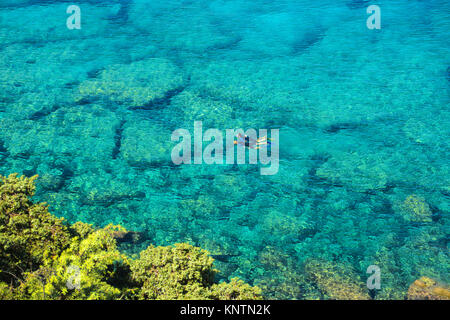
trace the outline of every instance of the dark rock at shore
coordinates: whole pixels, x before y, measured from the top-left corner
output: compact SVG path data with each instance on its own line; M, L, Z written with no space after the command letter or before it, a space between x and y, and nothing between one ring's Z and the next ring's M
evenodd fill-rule
M141 232L129 231L117 231L113 232L113 234L114 239L116 239L118 243L140 243L144 241L145 241L146 237L145 238L145 233Z

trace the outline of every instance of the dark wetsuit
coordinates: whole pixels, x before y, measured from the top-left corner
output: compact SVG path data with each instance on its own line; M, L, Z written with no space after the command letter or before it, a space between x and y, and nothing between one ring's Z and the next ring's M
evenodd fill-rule
M245 136L245 147L250 147L250 138L247 136Z
M238 144L243 145L248 148L252 148L256 146L257 144L255 143L251 145L250 144L250 138L249 136L245 136L239 135L238 138ZM267 141L267 145L269 145L272 143L269 141Z
M248 136L244 136L240 135L239 134L237 144L244 145L246 147L250 148L250 138Z

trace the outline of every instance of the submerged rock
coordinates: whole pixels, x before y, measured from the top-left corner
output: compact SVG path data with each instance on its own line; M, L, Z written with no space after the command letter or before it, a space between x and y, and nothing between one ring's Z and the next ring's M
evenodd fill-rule
M354 152L336 152L332 157L319 168L316 171L316 175L320 178L325 179L334 185L350 185L354 190L362 192L369 190L383 189L386 185L388 181L388 175L389 169L384 154L361 154Z
M172 108L168 109L167 117L176 118L181 127L186 128L192 128L194 121L202 121L205 129L210 128L231 128L240 127L241 123L239 120L233 118L234 108L229 104L220 101L216 101L208 97L203 97L188 89L178 95L172 100L171 105Z
M156 99L163 99L167 92L171 91L183 86L183 78L178 68L167 59L152 58L147 60L140 61L129 64L119 64L113 65L102 71L97 78L84 81L79 87L78 101L82 101L94 97L108 99L119 104L126 104L131 107L137 107L144 106Z
M115 240L119 243L139 243L145 240L145 233L141 232L129 231L122 231L118 230L120 231L114 231L112 235Z
M432 222L432 212L429 206L423 197L416 195L412 194L407 197L400 206L400 211L402 215L405 219L409 221L422 222Z
M81 202L86 205L99 206L107 206L115 204L125 200L140 199L146 198L144 192L133 192L125 193L117 192L113 190L102 190L92 189L86 196L81 199Z
M353 270L343 266L337 265L327 261L311 259L305 265L305 271L309 278L315 283L322 293L330 299L337 300L369 300L370 297L367 291L363 286L364 282L360 280Z
M95 206L96 208L112 206L116 205L123 201L141 200L145 198L145 193L135 184L133 180L120 174L120 171L116 170L114 174L100 170L86 171L82 174L77 174L70 180L70 184L68 186L68 191L78 196L81 204L88 206Z
M192 54L202 54L219 49L228 48L234 45L239 41L239 37L231 32L226 32L217 20L217 18L212 16L208 11L209 4L207 5L200 4L196 1L186 2L181 6L175 1L166 1L162 3L143 1L135 2L130 8L129 12L130 22L136 28L152 35L151 37L159 44L162 50L170 49L179 52L183 51ZM146 18L143 18L144 11Z
M450 290L445 286L438 283L434 280L428 277L423 276L419 279L414 281L410 286L408 292L408 300L450 300Z
M403 131L407 137L416 143L423 144L431 144L435 142L436 132L432 125L427 124L421 121L413 119L409 119L402 128Z
M38 185L39 186L46 190L51 191L59 191L64 184L64 180L63 173L59 170L52 170L52 172L42 174L39 179L37 183Z
M122 135L122 141L120 151L125 160L133 167L150 166L165 163L171 163L171 132L159 125L147 120L133 118L126 122Z
M271 299L287 299L284 297L288 296L294 299L313 299L315 298L309 287L304 274L299 271L296 265L282 249L271 246L266 246L258 255L258 261L262 264L265 274L259 279L255 279L259 287L263 289L265 297ZM277 270L280 272L276 274L271 270Z

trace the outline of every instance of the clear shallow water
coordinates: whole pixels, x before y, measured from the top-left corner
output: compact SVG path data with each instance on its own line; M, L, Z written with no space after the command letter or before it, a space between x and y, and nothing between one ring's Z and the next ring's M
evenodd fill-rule
M68 1L2 1L0 8L0 173L40 174L38 198L49 202L52 212L73 222L81 220L101 226L112 222L147 234L147 242L127 249L134 252L150 243L161 245L187 241L218 255L230 255L217 262L221 279L237 276L265 288L267 297L299 299L322 297L303 278L303 263L309 258L318 258L352 267L364 282L368 265L380 265L382 288L375 298L401 298L414 279L426 275L449 283L449 171L450 5L449 1L379 1L382 17L381 30L367 30L366 1L245 1L241 0L187 1L81 1L82 30L67 30L66 25ZM171 132L178 127L193 131L193 121L202 120L205 128L280 128L280 169L276 176L260 176L258 166L171 165Z

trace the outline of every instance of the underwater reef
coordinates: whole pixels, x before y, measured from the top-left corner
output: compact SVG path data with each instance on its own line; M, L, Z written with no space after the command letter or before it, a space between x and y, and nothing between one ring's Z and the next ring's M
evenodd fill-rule
M369 300L370 298L367 288L364 288L362 281L358 281L358 278L351 269L329 263L329 262L317 260L311 260L306 262L305 267L305 271L307 275L316 285L321 292L330 299L337 300Z
M366 29L366 0L278 0L108 1L80 0L82 30L68 30L66 25L68 1L36 0L4 1L0 2L0 174L37 175L35 202L47 202L55 219L64 218L65 223L55 221L55 232L63 234L81 224L92 224L98 234L114 233L116 245L105 234L106 264L120 265L123 254L136 258L152 244L156 248L183 242L206 250L214 257L218 283L229 283L235 277L260 288L265 299L324 299L350 297L381 299L406 299L411 283L425 276L442 285L450 283L449 237L450 233L450 124L449 55L450 1L382 0L377 3L382 9L382 30ZM180 127L192 131L193 121L202 121L205 128L280 129L280 166L277 175L261 177L258 165L174 165L171 160L171 133ZM63 243L47 244L56 254L62 271L83 250L98 252L89 248L102 240L78 235L79 242L70 247L71 240L60 238ZM381 290L364 290L369 265L378 265L381 271ZM121 285L103 283L104 271L97 270L91 284L116 296ZM156 297L150 287L162 279L147 281L139 277L142 298ZM36 242L36 257L32 271L42 265L45 244ZM109 225L119 225L129 231L102 230ZM32 288L28 292L40 299L43 292ZM324 261L322 269L309 261ZM90 263L89 254L78 263ZM135 270L151 270L152 264ZM143 258L160 252L155 249ZM349 279L340 270L349 270ZM20 263L13 273L20 273Z
M449 287L438 283L434 280L430 278L426 277L421 277L421 278L413 282L410 287L408 291L408 300L450 300L450 291Z

